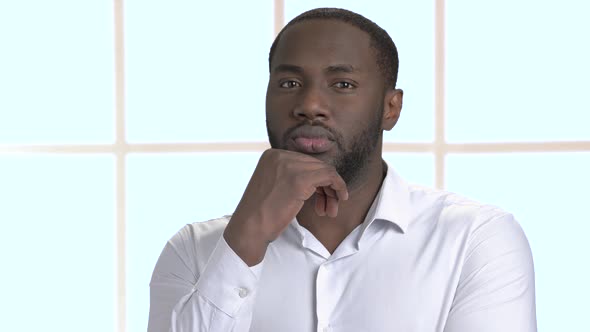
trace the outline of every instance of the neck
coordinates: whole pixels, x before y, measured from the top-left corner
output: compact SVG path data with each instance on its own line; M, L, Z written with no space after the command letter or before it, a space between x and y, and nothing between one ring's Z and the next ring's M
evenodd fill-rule
M332 253L347 235L359 225L363 222L382 184L386 171L386 167L379 154L378 158L371 159L353 182L349 184L349 200L339 202L338 214L334 219L326 216L318 216L314 211L315 196L305 202L303 207L297 216L298 221L302 226L306 228Z

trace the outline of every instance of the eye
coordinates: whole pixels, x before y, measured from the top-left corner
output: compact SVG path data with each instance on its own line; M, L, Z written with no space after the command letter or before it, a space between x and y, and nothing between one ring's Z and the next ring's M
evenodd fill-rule
M352 89L356 87L352 84L352 83L344 81L342 81L334 84L334 86L340 89Z
M291 80L289 80L287 81L281 82L280 85L281 88L292 88L299 87L301 86L299 82Z

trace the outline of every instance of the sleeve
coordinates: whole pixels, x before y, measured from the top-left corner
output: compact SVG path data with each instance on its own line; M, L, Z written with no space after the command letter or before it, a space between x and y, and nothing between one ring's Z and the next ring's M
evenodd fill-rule
M178 238L174 238L167 243L156 264L150 285L150 306L148 332L247 332L251 323L254 300L263 262L251 268L233 251L221 235L200 275L194 267L200 262L194 262L196 258L186 243L177 243Z
M457 289L444 331L449 332L537 332L535 301L535 287L533 261L529 244L521 228L511 215L507 214L482 224L473 233L469 241L467 250Z

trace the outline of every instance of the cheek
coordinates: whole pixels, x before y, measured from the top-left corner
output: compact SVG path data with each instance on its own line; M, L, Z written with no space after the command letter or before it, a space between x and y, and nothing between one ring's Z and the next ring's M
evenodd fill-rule
M267 128L271 131L276 135L280 135L285 129L287 121L285 120L285 116L279 112L271 110L267 110L266 115L266 120Z
M338 124L338 129L342 138L346 142L346 146L350 146L351 144L355 144L354 140L364 136L370 131L380 130L378 124L381 118L382 109L377 105L372 105L370 106L366 105L356 105L356 109L351 107L347 108L347 111L336 115L334 119Z
M288 126L289 122L284 113L279 111L275 108L267 107L266 114L266 124L267 130L269 137L272 141L271 143L278 144L282 139L285 132L289 129ZM272 147L278 147L277 145Z
M335 107L332 116L335 122L343 129L357 131L367 126L375 117L376 108L364 103L350 102L339 107Z
M267 128L272 131L273 134L279 138L282 138L282 136L285 132L298 124L298 122L292 114L291 100L290 100L284 96L278 97L267 97L266 108L266 116Z
M291 100L286 96L277 96L272 94L266 97L266 108L267 118L273 117L273 119L277 119L289 117L289 111L291 108Z

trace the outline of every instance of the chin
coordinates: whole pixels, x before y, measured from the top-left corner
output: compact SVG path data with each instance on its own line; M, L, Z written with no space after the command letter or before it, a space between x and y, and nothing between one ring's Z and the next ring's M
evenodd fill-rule
M336 161L335 163L336 158L328 152L324 152L326 153L310 154L306 154L308 155L315 158L320 160L332 166L336 166Z

